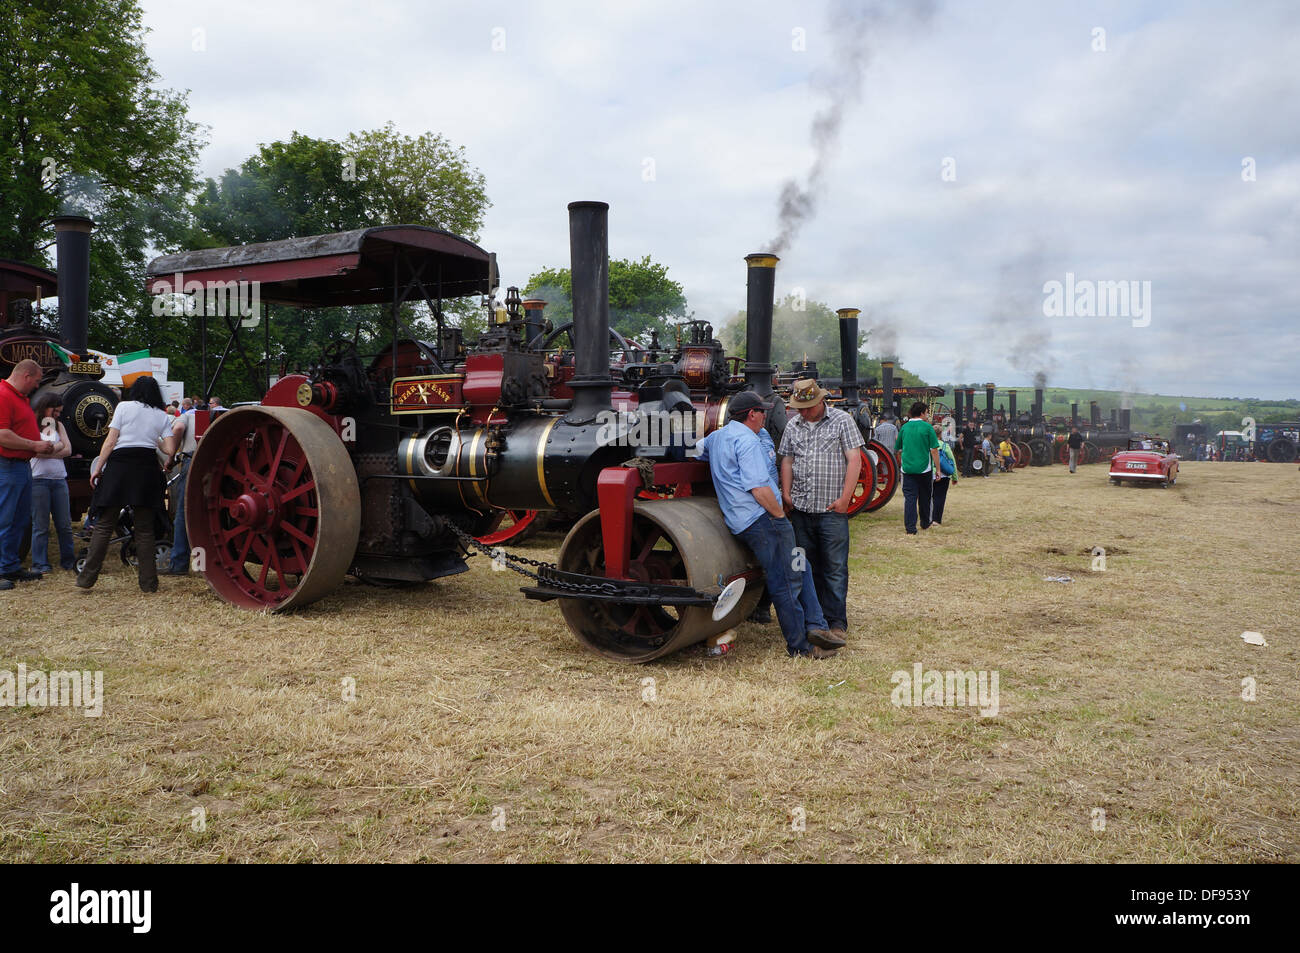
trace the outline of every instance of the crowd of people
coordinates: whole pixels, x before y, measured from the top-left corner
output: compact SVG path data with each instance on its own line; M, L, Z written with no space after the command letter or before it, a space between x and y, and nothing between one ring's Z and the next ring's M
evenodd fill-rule
M78 588L93 588L109 547L128 512L137 555L139 587L145 592L158 591L158 565L153 556L158 533L171 533L170 561L163 574L184 575L189 569L189 551L184 522L184 495L190 460L197 447L194 410L224 411L217 396L204 401L193 396L165 404L158 381L148 375L135 379L116 406L99 453L89 468L93 494L85 526L91 528L89 550L75 581ZM0 385L0 591L13 589L16 583L38 581L53 570L49 555L51 522L57 535L60 570L78 571L65 461L73 449L62 419L62 398L47 390L32 404L30 398L40 385L44 370L35 361L23 360ZM178 500L177 517L172 525L166 517L164 465L181 467L172 491ZM21 546L30 535L31 568L22 568Z

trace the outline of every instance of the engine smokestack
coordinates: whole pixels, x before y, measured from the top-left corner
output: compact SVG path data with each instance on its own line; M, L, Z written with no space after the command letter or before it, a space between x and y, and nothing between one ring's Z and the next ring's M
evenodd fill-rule
M762 397L772 396L772 378L774 371L771 361L771 351L773 324L775 270L779 257L768 253L754 253L747 256L746 354L744 373L747 386Z
M524 310L525 346L530 349L540 348L544 332L545 323L544 310L547 303L544 299L526 299L521 303Z
M994 402L995 390L995 384L990 382L985 384L986 394L986 408L987 418L989 422L993 422L995 406Z
M858 353L858 317L860 309L844 308L838 310L841 359L841 392L843 396L843 406L856 408L859 404L857 375Z
M1114 431L1118 430L1118 413L1116 409L1112 408L1110 415L1110 429Z
M974 395L976 390L972 387L966 387L965 391L968 418L975 419L977 415Z
M88 347L89 254L91 235L94 225L91 219L81 216L62 216L53 220L56 233L59 302L59 316L61 327L61 342L69 350L84 358Z
M1078 412L1078 402L1071 402L1071 427L1077 427L1079 423Z
M891 419L896 418L894 407L893 380L894 362L890 360L882 360L881 364L882 374L882 418Z
M608 203L588 201L569 203L570 227L573 332L575 355L575 375L569 384L575 391L575 399L565 420L572 424L592 423L600 411L611 409L613 384L609 370Z
M1119 411L1120 418L1119 421L1121 430L1126 432L1131 431L1131 411L1127 407Z
M1100 429L1101 425L1101 415L1098 403L1095 399L1090 402L1090 418L1091 424L1094 429Z
M1008 392L1009 403L1008 408L1009 422L1008 420L1009 427L1014 428L1017 424L1017 393L1014 389Z
M964 426L965 422L964 411L964 392L960 387L954 386L954 415L958 426Z
M1042 388L1035 388L1035 401L1033 415L1036 423L1044 419L1044 392Z

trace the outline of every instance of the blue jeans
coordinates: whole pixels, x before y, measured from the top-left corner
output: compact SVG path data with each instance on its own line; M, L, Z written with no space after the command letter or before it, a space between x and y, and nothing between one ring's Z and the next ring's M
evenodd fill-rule
M810 654L812 648L806 637L808 629L825 629L826 625L806 563L802 569L796 569L794 531L789 520L764 514L738 535L754 554L763 568L767 587L787 644L788 655Z
M920 527L925 530L931 525L932 497L934 479L932 471L920 474L903 473L904 519L906 532L914 535L917 531L918 512L921 519Z
M191 457L184 457L180 463L181 476L171 489L175 493L179 493L179 501L176 513L169 567L172 572L188 571L190 559L189 546L185 521L185 494Z
M69 493L66 479L46 478L34 478L32 482L32 507L31 569L36 572L51 572L48 560L49 542L49 525L52 517L58 538L61 569L69 570L75 568L75 545L71 525Z
M848 631L846 606L848 579L849 528L847 515L833 512L807 513L796 509L790 513L798 545L805 551L819 601L831 628Z
M32 481L29 461L0 457L0 574L16 573L21 570L19 551L21 541L29 528L32 510Z

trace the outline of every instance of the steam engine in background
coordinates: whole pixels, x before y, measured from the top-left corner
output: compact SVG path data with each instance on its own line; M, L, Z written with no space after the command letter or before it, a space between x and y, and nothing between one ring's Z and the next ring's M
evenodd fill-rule
M89 468L101 447L118 400L117 392L99 381L104 372L97 362L83 360L66 367L49 344L54 343L84 359L88 345L89 247L93 224L89 218L66 216L55 220L59 274L22 263L0 259L0 314L9 320L0 330L0 376L7 377L17 363L27 358L36 361L46 371L39 389L32 396L33 404L43 393L57 392L63 399L62 420L72 447L72 455L66 459L73 520L78 518L90 501ZM32 302L58 295L60 334L56 336L32 326Z

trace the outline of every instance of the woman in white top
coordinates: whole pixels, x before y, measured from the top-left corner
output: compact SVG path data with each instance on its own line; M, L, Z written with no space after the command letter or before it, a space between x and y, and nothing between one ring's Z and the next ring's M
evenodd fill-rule
M49 552L49 526L52 517L58 537L61 569L70 570L75 569L75 543L71 526L70 502L64 460L71 452L71 446L66 430L59 419L62 407L62 398L57 392L45 391L32 407L44 438L54 445L54 452L47 456L34 457L30 462L32 478L32 532L31 571L41 573L50 573Z
M151 376L142 376L133 383L127 395L116 408L100 453L92 465L90 479L95 491L91 509L98 512L85 567L76 580L77 587L89 589L94 586L123 507L132 507L135 548L137 553L139 586L143 592L156 592L158 587L155 554L155 517L163 510L165 486L157 455L159 446L169 458L175 451L175 439L159 386Z

